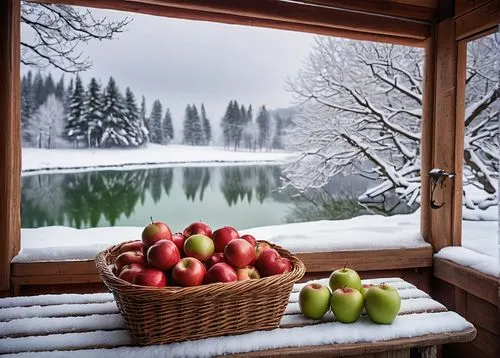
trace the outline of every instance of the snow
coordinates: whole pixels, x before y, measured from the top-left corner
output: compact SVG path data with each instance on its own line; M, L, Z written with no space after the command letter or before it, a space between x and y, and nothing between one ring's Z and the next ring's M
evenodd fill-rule
M108 314L117 313L118 309L115 302L111 300L111 302L82 304L65 304L45 306L14 307L4 308L0 309L0 321L7 321L19 318L46 317L63 317L69 314L76 316L99 314Z
M201 147L178 145L170 145L166 146L153 144L149 144L142 148L118 149L51 149L23 148L22 159L22 175L35 174L48 171L53 172L65 172L104 169L114 169L126 167L130 169L156 166L193 165L200 165L232 163L246 164L265 163L281 163L286 161L291 154L283 151L262 152L242 151L231 151L216 147L205 146Z
M446 259L454 262L462 266L468 267L494 277L500 277L500 266L498 258L498 249L496 250L497 257L495 257L473 251L465 247L455 246L457 247L446 247L440 250L435 256L436 257Z
M0 308L35 306L43 306L65 304L75 304L94 303L109 302L114 300L113 295L109 293L95 293L91 294L63 294L43 295L23 297L9 297L0 300Z
M366 215L346 220L327 220L262 227L239 231L243 234L251 234L260 240L266 240L277 244L293 252L311 252L345 250L357 250L425 247L430 246L420 236L418 227L419 212L409 215L399 215L388 217ZM32 229L21 229L21 250L12 262L29 262L59 260L92 260L99 251L116 243L128 240L139 239L142 231L142 227L107 227L82 229L57 226Z
M433 334L462 331L473 326L455 312L440 312L403 315L398 317L391 325L378 325L373 323L366 317L362 317L356 323L350 324L347 330L345 324L337 322L329 322L316 325L266 331L258 331L245 334L203 339L195 341L175 343L166 345L139 347L124 347L109 349L81 350L71 352L71 357L118 357L122 358L142 356L153 357L206 357L234 353L242 353L284 347L311 346L327 344L345 344L359 342L371 342ZM114 346L132 344L128 331L122 330L115 331L100 331L79 333L55 334L25 338L6 338L0 341L0 354L40 350L51 350L50 352L36 353L25 353L18 355L9 355L13 357L66 357L69 353L64 351L56 352L52 351L70 348L75 349L92 345Z

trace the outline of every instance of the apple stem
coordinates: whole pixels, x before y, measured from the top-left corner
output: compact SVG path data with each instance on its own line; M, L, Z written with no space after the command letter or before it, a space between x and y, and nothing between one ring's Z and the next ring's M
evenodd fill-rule
M345 262L343 269L344 272L346 269L347 262Z
M153 220L152 216L150 216L151 224L153 224Z

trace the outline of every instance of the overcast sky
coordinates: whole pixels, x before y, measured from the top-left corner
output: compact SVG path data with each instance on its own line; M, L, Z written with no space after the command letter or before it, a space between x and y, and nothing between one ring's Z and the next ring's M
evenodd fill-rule
M129 85L140 101L140 95L145 95L149 114L152 101L156 98L171 109L175 123L182 121L185 107L188 103L204 103L210 119L214 122L219 120L230 100L235 99L246 105L251 104L256 107L264 103L270 109L290 106L292 102L291 94L286 92L284 86L287 77L294 77L308 55L315 35L285 31L205 22L182 20L105 10L93 10L96 16L105 16L111 19L122 19L125 15L133 19L125 33L119 34L117 40L99 42L94 41L81 48L93 62L93 68L81 74L85 84L93 75L105 84L110 75L114 76L122 91ZM176 132L180 129L177 125Z

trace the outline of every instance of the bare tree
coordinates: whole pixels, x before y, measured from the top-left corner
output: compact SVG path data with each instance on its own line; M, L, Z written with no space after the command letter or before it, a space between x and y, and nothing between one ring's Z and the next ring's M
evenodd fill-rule
M289 83L290 90L294 92L302 105L302 109L295 121L295 127L288 137L288 144L301 154L283 172L289 184L301 189L324 186L332 176L341 173L353 173L384 180L368 191L359 199L370 200L394 188L399 196L412 203L419 198L421 177L420 168L420 128L422 112L423 50L416 48L331 38L319 37L306 64L296 80ZM465 163L471 178L480 183L483 190L490 192L489 179L498 180L498 167L494 175L490 170L493 165L489 158L498 151L498 140L491 143L485 148L492 153L477 154L471 143L498 137L498 120L493 120L496 114L491 112L485 117L483 111L499 97L498 78L492 77L489 85L477 86L470 90L474 100L468 98L465 123L466 127L466 153L472 153ZM484 66L472 65L478 72ZM498 48L492 56L499 56ZM469 70L469 78L474 73Z
M88 57L84 57L78 48L80 44L93 40L111 39L118 33L122 32L131 19L126 18L120 21L111 21L106 18L95 18L89 10L85 10L67 5L54 5L23 1L21 8L21 20L24 34L21 43L21 62L26 65L42 68L53 66L65 72L75 73L89 69L92 63Z

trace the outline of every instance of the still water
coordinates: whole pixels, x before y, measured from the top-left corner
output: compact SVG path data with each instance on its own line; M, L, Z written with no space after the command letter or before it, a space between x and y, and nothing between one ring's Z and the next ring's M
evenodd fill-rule
M356 198L375 182L358 177L336 177L323 189L301 193L291 189L279 190L281 169L277 165L260 166L186 167L123 170L114 170L61 174L41 174L22 177L21 211L23 228L60 225L82 228L105 226L142 226L148 223L150 217L167 222L173 230L180 231L191 222L201 220L214 227L228 225L243 228L322 219L343 219L369 213L395 214L415 210L399 204L385 203L377 208L367 208L359 204Z

